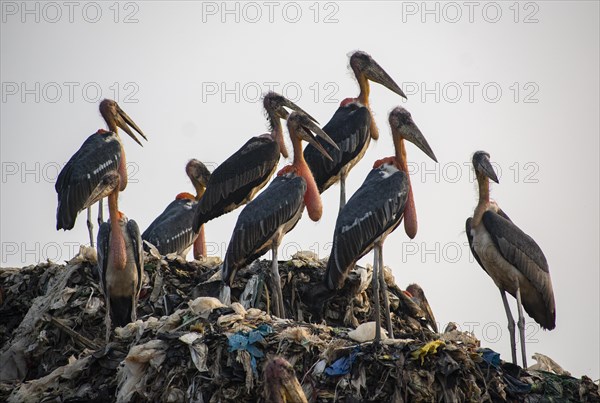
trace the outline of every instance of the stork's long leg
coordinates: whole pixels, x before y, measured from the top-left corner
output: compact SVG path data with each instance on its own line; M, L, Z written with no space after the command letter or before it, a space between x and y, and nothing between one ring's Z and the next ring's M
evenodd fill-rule
M105 307L106 311L105 320L106 329L105 340L107 344L109 343L110 339L112 324L112 323L110 315L110 299L108 295L110 294L106 293L105 296Z
M90 241L90 245L93 249L95 246L93 232L92 213L91 208L90 206L87 210L87 224L89 235Z
M340 174L340 196L339 213L343 209L346 203L346 202L345 181L347 172L346 171L345 167L343 167Z
M393 333L393 329L391 320L391 316L389 306L389 301L387 289L387 285L385 281L383 259L383 252L382 250L383 246L379 241L375 247L375 253L378 254L379 266L378 272L381 289L381 291L383 298L384 308L384 312L386 319L388 334L389 338L394 338Z
M272 275L275 291L276 300L274 304L275 308L275 315L280 318L283 318L284 313L283 300L280 277L278 269L277 254L278 245L275 242L272 247L272 265L271 269Z
M193 256L195 260L200 260L207 256L204 225L202 225L199 230L198 236L197 237L193 244Z
M518 320L517 325L519 329L521 345L521 349L523 364L523 368L527 369L527 362L525 340L525 322L523 312L521 297L520 291L520 287L517 287L516 294L517 303L518 311Z
M510 309L506 295L506 293L503 289L499 289L501 294L508 321L508 327L510 338L511 347L512 361L515 364L517 364L516 351L515 327L515 322Z
M103 199L100 199L98 202L98 225L100 225L104 222L103 217Z
M381 339L380 318L380 311L379 288L378 270L379 264L379 255L376 251L374 254L373 279L372 277L373 296L375 305L375 316L376 328L375 343L379 343Z

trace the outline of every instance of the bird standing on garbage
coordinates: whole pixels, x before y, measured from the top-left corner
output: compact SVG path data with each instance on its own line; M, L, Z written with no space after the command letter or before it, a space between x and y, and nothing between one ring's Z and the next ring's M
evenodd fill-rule
M193 246L194 260L206 256L206 251L204 226L201 226L198 235L193 231L192 226L196 206L203 195L210 176L210 173L204 164L196 159L191 159L186 166L186 172L196 190L196 196L186 192L178 194L175 199L166 208L149 226L142 235L142 239L154 245L162 255L175 253L185 258L189 250Z
M197 233L202 225L215 218L227 213L252 200L259 190L265 186L275 172L281 155L287 159L288 154L283 137L283 130L280 119L287 119L289 114L286 108L303 113L308 116L301 108L284 97L273 92L269 92L263 99L263 103L271 128L271 132L251 138L237 151L214 170L208 182L205 193L196 208L193 224L193 231Z
M371 112L369 104L369 95L370 91L369 80L381 84L402 97L407 98L402 90L378 63L368 53L357 51L350 56L350 64L360 88L360 92L358 98L347 98L343 100L335 113L323 129L337 144L338 149L321 140L319 142L331 156L331 160L323 156L315 146L309 143L304 151L304 156L314 176L320 193L322 193L335 183L340 181L340 211L344 206L346 201L345 180L351 169L360 161L367 149L371 139L378 140L379 133Z
M376 341L381 340L380 319L379 286L383 287L384 307L389 337L393 337L387 290L383 272L383 244L386 238L400 223L403 219L407 235L412 239L417 233L417 218L408 170L404 140L410 141L437 163L436 157L408 111L401 107L397 107L390 113L389 118L395 150L395 155L375 162L374 166L363 183L341 211L336 222L332 248L324 281L326 290L332 291L342 288L349 273L359 259L374 248L375 252L373 280L372 281L375 304L376 332Z
M409 285L406 289L403 294L409 298L411 302L415 304L421 318L425 320L425 322L430 325L432 329L436 334L438 330L437 324L433 313L423 290L418 284L414 283Z
M527 369L525 342L525 322L523 314L523 308L543 329L554 330L556 313L553 290L547 261L541 249L533 239L518 228L489 196L489 178L499 184L498 179L491 164L489 153L478 150L473 156L472 162L478 183L479 193L479 201L472 216L466 220L466 234L474 257L487 274L492 278L500 291L507 317L513 363L517 364L515 329L515 325L506 296L506 291L517 299L518 319L517 325L520 335L523 367Z
M304 392L294 372L292 365L284 357L275 357L267 362L264 371L264 377L265 399L266 403L307 403L308 401Z
M294 159L292 164L285 167L278 172L277 176L265 190L242 210L237 221L223 262L222 277L224 292L221 300L228 300L229 288L238 270L251 263L270 249L273 255L272 260L271 277L275 299L274 308L275 316L284 317L285 312L277 261L277 249L284 235L294 227L301 217L305 206L312 221L320 220L322 213L322 205L319 193L310 170L302 154L302 140L312 143L326 155L326 151L316 141L311 132L333 143L324 131L320 129L310 117L302 113L294 112L288 118L287 124L294 152Z
M122 327L136 320L136 308L142 283L143 263L142 239L137 223L133 220L129 220L123 213L118 210L118 199L120 184L120 175L114 170L104 175L103 179L94 191L93 195L108 193L109 221L101 224L98 234L97 245L97 250L100 284L105 298L106 310L106 341L109 341L111 329L116 326Z
M103 218L102 205L101 201L107 194L102 195L94 200L90 196L100 184L104 175L112 170L120 174L120 191L124 190L127 184L127 177L125 153L118 131L118 127L122 129L142 147L142 144L130 129L132 128L146 140L146 136L125 112L113 100L105 99L99 105L100 113L106 122L109 131L101 129L87 138L81 147L71 158L59 174L55 187L58 196L57 219L57 230L62 229L69 230L73 228L78 213L84 209L88 208L88 217L87 222L90 239L90 246L94 246L93 226L91 216L91 207L97 200L99 204L98 223L102 224Z

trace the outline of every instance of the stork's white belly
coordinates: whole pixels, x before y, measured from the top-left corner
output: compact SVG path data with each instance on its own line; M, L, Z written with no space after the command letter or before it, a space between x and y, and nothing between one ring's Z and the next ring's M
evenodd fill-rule
M480 225L471 229L471 234L473 237L473 247L486 270L497 286L515 296L517 287L520 286L523 293L523 288L529 288L530 284L526 277L516 268L502 257L485 226L481 222Z

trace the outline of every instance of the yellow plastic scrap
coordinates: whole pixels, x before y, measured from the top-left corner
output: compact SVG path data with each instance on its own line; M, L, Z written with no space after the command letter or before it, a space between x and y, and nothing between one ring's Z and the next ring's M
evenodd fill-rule
M445 346L444 340L439 340L432 341L426 344L419 349L416 350L411 353L411 357L414 359L420 358L420 364L423 365L425 357L428 355L437 353L437 349L441 346Z

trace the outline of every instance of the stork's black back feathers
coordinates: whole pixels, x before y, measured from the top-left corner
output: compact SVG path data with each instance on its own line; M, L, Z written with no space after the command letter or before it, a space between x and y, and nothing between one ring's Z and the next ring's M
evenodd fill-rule
M541 249L533 239L514 224L501 209L497 213L488 210L483 214L482 223L489 234L497 250L504 259L524 275L539 295L522 295L523 307L530 316L545 329L553 329L555 325L555 305L552 285L547 261ZM466 232L473 255L481 267L489 274L473 246L473 237L471 233L471 217L466 221ZM538 303L542 301L543 307Z
M169 204L166 208L149 226L142 235L142 239L147 241L154 245L162 255L173 253L181 253L192 245L196 235L192 228L192 222L194 217L197 201L189 199L176 199Z
M311 144L307 145L304 151L304 157L311 170L320 193L326 190L327 181L340 174L342 168L359 155L370 135L371 116L368 109L355 103L351 103L345 106L339 107L333 116L323 129L338 146L338 150L318 136L317 141L323 146L332 159L328 159Z
M521 272L525 276L540 295L546 309L540 310L537 303L529 302L532 296L522 295L523 306L529 315L544 328L552 330L555 326L555 304L548 263L541 249L533 239L510 221L491 211L486 211L483 215L482 221L502 257Z
M277 176L267 188L243 209L239 216L231 238L223 264L222 280L229 285L235 276L237 270L249 264L269 250L269 242L279 228L293 219L304 206L303 198L307 187L306 182L301 176L293 175Z
M338 216L335 229L332 249L328 262L325 279L328 289L338 289L342 287L349 272L357 261L372 249L375 241L389 230L393 230L401 221L408 195L409 185L407 175L386 163L380 167L372 169L361 186L349 200Z
M235 153L217 167L211 175L204 194L197 206L193 224L194 232L198 232L201 225L234 209L243 204L255 189L266 182L273 173L279 160L280 151L278 143L267 137L254 137L249 140Z
M120 141L115 133L109 132L96 133L88 137L81 147L71 158L59 174L55 187L58 197L57 220L57 229L71 230L75 223L77 215L82 209L92 192L100 182L105 173L118 169L120 162L122 150Z

